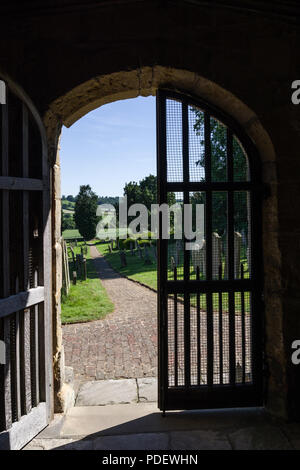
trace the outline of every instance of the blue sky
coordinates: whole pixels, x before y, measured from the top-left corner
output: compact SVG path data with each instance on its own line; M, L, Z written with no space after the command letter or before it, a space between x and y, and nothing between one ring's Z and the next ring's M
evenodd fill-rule
M139 97L134 99L119 101L104 105L83 117L69 128L63 127L60 153L62 177L61 190L63 195L77 195L79 191L79 186L88 183L99 196L122 196L125 183L131 181L138 181L151 173L156 175L156 136L155 97Z

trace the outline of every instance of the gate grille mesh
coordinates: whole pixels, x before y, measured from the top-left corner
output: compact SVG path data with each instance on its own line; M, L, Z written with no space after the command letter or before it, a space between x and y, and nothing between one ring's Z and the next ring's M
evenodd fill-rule
M245 289L235 288L234 281L250 280L252 276L251 229L251 191L235 190L233 183L250 181L250 174L248 158L239 140L225 125L205 111L176 99L166 98L166 153L167 183L182 183L174 186L181 203L204 204L204 244L194 252L186 253L184 235L181 241L170 239L167 243L167 280L176 283L194 281L203 282L203 288L186 294L169 291L167 312L168 370L168 388L181 388L244 384L251 383L253 379L252 348L252 293ZM206 289L207 281L230 281L231 288ZM193 210L193 231L198 227L195 223L195 211Z

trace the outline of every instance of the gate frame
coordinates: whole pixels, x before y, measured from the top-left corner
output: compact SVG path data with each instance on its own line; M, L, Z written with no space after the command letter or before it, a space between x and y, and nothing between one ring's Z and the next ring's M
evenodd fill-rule
M251 215L251 266L253 275L252 279L240 281L241 286L248 284L252 296L251 309L251 356L253 379L253 384L221 385L218 391L218 385L196 387L186 390L186 395L182 398L184 391L177 390L168 391L168 295L175 290L183 294L194 293L205 283L204 293L238 291L239 280L212 280L198 281L194 280L168 281L166 276L167 270L167 240L161 240L161 218L158 242L158 379L158 406L162 411L180 409L200 409L263 406L266 400L265 362L264 323L265 314L263 298L264 286L263 270L262 229L262 197L264 189L261 178L262 172L261 159L257 148L246 133L234 118L216 106L203 99L186 92L166 87L157 88L156 98L157 114L157 151L158 205L167 202L167 191L179 192L190 191L222 190L226 191L241 190L249 190L251 199L250 211ZM174 99L183 104L194 106L221 122L240 140L249 161L250 177L249 182L229 182L227 177L222 183L208 181L202 182L185 182L173 183L167 181L166 106L166 99ZM184 140L183 122L181 121L183 153L183 174L185 165L184 156L189 155L187 144ZM261 312L252 317L254 311ZM215 288L220 283L220 289Z

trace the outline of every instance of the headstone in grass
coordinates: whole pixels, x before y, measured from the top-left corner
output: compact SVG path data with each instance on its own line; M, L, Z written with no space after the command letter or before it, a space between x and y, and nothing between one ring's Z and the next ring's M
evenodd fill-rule
M234 278L240 278L241 274L241 268L240 270L241 262L241 249L242 237L240 233L238 232L234 232ZM225 257L225 277L228 278L228 253L226 250Z
M153 264L152 263L152 262L149 255L149 251L147 245L145 245L144 248L145 256L145 260L144 264L147 265Z
M73 270L76 270L76 263L74 251L72 247L73 246L70 246L72 258L73 266Z
M222 240L218 233L214 232L212 234L212 275L213 279L219 279L219 267L221 263L222 265Z
M75 271L73 271L73 285L76 285L77 279L77 272Z
M126 267L127 265L126 255L125 251L121 250L119 253L121 262L121 268Z
M87 273L86 258L83 258L82 267L83 268L82 271L83 280L87 280Z
M173 272L176 267L176 264L175 259L172 255L170 259L171 271Z
M206 273L206 249L205 242L204 239L201 248L199 244L195 244L195 249L191 250L191 255L193 267L195 272L196 272L198 267L200 273L205 277Z
M176 240L176 244L175 245L176 249L175 254L175 259L176 267L180 265L180 261L183 250L183 247L182 240Z
M77 254L76 257L76 265L78 274L81 276L82 268L82 256L81 254Z
M234 274L235 278L240 278L241 276L241 253L242 235L238 232L234 232Z

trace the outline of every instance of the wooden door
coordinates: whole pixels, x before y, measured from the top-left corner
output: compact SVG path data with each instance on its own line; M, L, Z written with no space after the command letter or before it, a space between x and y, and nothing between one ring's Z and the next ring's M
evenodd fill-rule
M51 293L51 230L49 165L47 156L46 135L40 116L31 101L21 89L7 79L0 77L5 85L5 103L0 105L0 153L0 338L0 432L0 449L20 449L48 424L52 410L51 402L52 372Z

